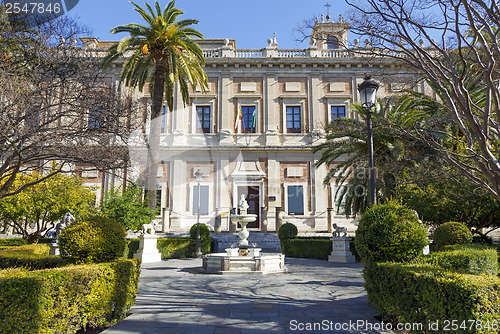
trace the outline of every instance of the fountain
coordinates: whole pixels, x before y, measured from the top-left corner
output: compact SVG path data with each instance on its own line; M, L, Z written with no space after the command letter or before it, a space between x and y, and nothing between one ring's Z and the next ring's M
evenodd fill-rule
M249 233L246 227L247 224L256 220L257 215L246 213L249 207L243 194L238 206L239 210L239 214L230 216L232 221L240 224L242 228L238 235L240 239L237 247L232 247L225 249L226 253L214 253L203 256L203 267L202 272L209 273L225 274L232 273L261 273L263 274L270 273L285 272L284 262L285 254L261 254L261 249L254 246L250 247L248 240Z

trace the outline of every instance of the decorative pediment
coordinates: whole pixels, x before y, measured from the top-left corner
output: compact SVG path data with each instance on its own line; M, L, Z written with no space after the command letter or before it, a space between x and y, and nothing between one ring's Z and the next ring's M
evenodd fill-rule
M242 180L246 180L261 181L266 176L265 172L261 169L259 161L238 161L235 169L231 175L232 178Z

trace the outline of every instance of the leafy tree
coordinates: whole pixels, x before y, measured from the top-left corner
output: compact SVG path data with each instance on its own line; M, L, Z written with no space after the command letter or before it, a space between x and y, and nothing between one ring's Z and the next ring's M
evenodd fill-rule
M143 199L143 190L134 185L129 185L121 194L118 188L110 190L106 196L102 205L99 210L99 215L109 218L118 222L128 229L131 230L137 230L141 228L143 224L150 223L152 219L155 215L155 211L147 206Z
M345 203L346 215L355 215L359 212L364 210L368 204L369 171L368 164L368 153L366 123L366 116L361 106L354 104L352 108L353 118L336 118L326 128L327 133L325 142L314 147L314 152L323 152L320 158L316 163L316 168L324 164L330 168L328 173L324 180L325 185L334 180L337 187L335 197L338 208L341 202ZM416 166L419 162L435 160L436 153L425 145L396 130L400 127L406 127L416 123L421 123L423 110L415 107L424 105L412 97L411 92L395 101L389 100L385 103L379 101L372 115L375 166L377 170L377 176L376 185L379 198L384 201L394 196L394 191L397 185L397 179L401 173ZM437 110L434 106L430 110Z
M168 3L163 12L158 1L155 1L154 10L147 2L145 10L133 2L135 9L146 22L146 26L134 23L114 28L111 32L115 34L124 32L130 34L118 43L110 48L108 55L103 61L103 66L108 66L114 61L130 52L124 64L120 81L133 88L137 88L141 91L149 79L152 95L151 123L148 141L148 167L147 186L150 208L156 208L156 183L159 155L160 129L161 117L164 98L170 111L174 108L174 93L177 82L184 103L189 103L189 84L194 87L198 85L205 92L208 88L207 77L202 67L204 62L203 52L193 38L203 38L202 34L190 26L198 24L198 20L190 19L177 20L183 11L174 7L175 0Z
M0 218L4 223L13 228L16 233L22 234L23 238L27 240L31 243L37 243L39 239L45 231L54 228L56 223L60 221L64 214L69 212L76 218L81 217L87 214L94 196L89 188L84 186L79 178L62 174L57 174L49 178L44 178L43 174L37 172L33 172L29 174L18 174L12 185L19 188L26 184L33 184L32 186L15 195L4 198L0 203Z
M443 110L456 127L457 131L439 133L447 139L443 141L438 137L414 132L408 134L436 150L463 175L488 191L500 201L500 101L498 61L500 57L500 49L498 41L498 28L500 24L498 1L420 0L399 1L395 0L369 0L361 2L346 0L354 9L350 18L351 30L362 38L370 38L371 47L360 50L366 55L387 58L405 65L430 84L442 102ZM451 141L462 147L456 151L454 146L448 146ZM479 86L482 92L477 95Z
M396 197L408 206L417 211L423 221L436 225L452 221L464 223L475 233L484 237L489 233L500 227L500 203L493 195L456 172L443 166L435 166L428 169L418 167L412 170L412 181L407 183L404 175L401 179L396 191Z

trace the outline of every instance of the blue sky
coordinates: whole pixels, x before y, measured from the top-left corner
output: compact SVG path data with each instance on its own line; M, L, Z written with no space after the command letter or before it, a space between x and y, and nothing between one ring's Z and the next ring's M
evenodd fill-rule
M297 34L293 32L299 22L326 13L325 0L200 0L177 0L176 7L182 9L185 14L181 17L198 19L200 23L196 28L203 33L205 38L236 38L236 47L240 49L250 48L259 49L265 47L269 38L276 32L279 48L307 48L307 43L300 43L295 41ZM79 22L91 29L94 36L102 40L118 40L126 35L112 35L108 32L116 26L131 23L142 23L140 15L133 10L133 6L126 0L80 0L77 6L70 12L70 16L79 17ZM328 0L332 6L329 11L335 21L339 14L347 14L348 7L343 0ZM168 4L168 0L160 0L162 7ZM142 6L145 0L137 0L136 3ZM155 0L148 0L148 3L153 4Z

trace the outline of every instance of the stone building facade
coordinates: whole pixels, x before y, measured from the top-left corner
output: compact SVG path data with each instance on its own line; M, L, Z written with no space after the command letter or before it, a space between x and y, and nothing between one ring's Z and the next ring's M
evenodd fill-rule
M198 88L191 91L191 105L184 106L180 96L175 96L176 107L162 115L161 166L158 172L158 198L164 213L164 231L186 231L196 222L198 186L194 173L198 170L204 175L200 185L200 221L217 231L234 230L229 218L232 209L237 206L240 196L245 195L250 206L249 212L258 214L258 221L250 226L250 230L275 231L280 222L293 222L302 232L329 231L331 223L346 224L350 223L334 205L334 184L324 185L323 181L327 173L327 166L314 167L321 153L312 153L312 147L324 141L324 128L333 118L349 116L350 105L359 101L357 87L368 73L381 84L378 97L396 94L405 88L424 89L413 83L403 65L384 58L375 58L364 54L363 50L370 47L368 40L362 47L356 39L351 47L346 49L348 26L341 17L336 23L328 18L318 20L313 31L309 48L301 50L287 50L279 49L276 37L269 39L266 48L255 50L236 49L236 40L224 39L208 39L199 41L206 59L205 70L208 76L210 91L203 94ZM82 38L86 51L104 54L112 42L101 42L94 38ZM122 61L117 61L104 78L118 87ZM103 190L110 182L101 174L87 176L88 184L99 184ZM150 98L147 86L143 94L136 93L136 98L145 101L145 109ZM128 176L133 178L133 171L129 171Z

